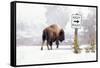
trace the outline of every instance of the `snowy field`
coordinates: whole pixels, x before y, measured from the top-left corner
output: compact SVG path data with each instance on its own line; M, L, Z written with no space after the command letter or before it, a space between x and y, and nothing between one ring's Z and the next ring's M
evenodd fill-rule
M70 62L85 61L91 61L96 60L96 53L90 53L92 52L86 53L84 47L86 47L82 45L81 47L82 49L81 53L77 54L73 53L73 50L71 45L60 45L58 49L57 49L55 45L53 45L53 50L47 50L47 48L48 47L44 46L44 50L40 51L42 50L40 50L41 46L17 46L17 54L16 52L17 56L17 65L21 65L34 64L38 64L51 63L66 62Z

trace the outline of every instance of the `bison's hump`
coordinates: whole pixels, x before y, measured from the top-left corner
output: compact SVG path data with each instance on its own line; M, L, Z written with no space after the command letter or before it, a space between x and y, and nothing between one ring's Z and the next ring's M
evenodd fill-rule
M62 29L61 28L58 24L53 24L49 26L51 27L50 28Z
M50 34L52 35L53 34L57 35L55 36L59 36L59 35L61 28L60 26L56 24L53 24L49 26L50 27L45 28L45 31Z

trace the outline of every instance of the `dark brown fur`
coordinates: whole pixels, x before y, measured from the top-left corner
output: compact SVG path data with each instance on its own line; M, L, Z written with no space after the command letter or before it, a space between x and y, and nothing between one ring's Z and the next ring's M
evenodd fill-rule
M42 39L43 42L42 43L41 50L43 50L43 46L46 39L47 43L46 44L49 51L49 46L50 46L52 50L52 46L53 42L57 42L56 43L58 49L59 44L59 40L61 42L65 39L64 36L65 38L64 34L64 30L59 27L58 25L54 24L48 27L43 30Z

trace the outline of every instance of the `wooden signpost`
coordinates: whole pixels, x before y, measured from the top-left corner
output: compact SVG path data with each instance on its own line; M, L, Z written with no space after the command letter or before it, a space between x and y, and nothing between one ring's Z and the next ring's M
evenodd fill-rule
M75 30L74 35L74 53L80 53L81 51L80 50L82 49L79 48L78 39L78 29L82 28L81 27L81 15L77 14L72 14L72 25L71 23L72 28L76 29Z

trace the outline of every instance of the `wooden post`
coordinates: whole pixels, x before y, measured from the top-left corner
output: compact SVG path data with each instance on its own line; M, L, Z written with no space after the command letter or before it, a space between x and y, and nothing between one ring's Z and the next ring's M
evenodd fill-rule
M75 28L74 39L74 53L79 53L80 51L80 49L78 43L78 28Z

